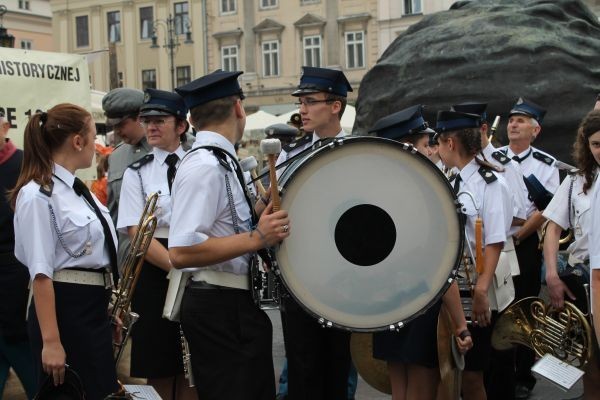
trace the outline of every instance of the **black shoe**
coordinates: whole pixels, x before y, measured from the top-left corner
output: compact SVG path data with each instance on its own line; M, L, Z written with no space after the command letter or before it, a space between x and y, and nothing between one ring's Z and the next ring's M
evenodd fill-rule
M518 400L524 400L528 399L531 395L532 390L527 387L523 385L517 385L515 389L515 399Z
M277 400L285 400L287 399L287 395L283 394L277 394L276 399Z

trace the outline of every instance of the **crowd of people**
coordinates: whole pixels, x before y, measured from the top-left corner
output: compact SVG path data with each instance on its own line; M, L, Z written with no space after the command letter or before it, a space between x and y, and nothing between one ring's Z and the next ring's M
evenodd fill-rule
M117 377L112 343L121 339L120 321L110 321L108 310L113 288L119 285L120 270L150 194L157 194L157 226L136 286L130 308L141 316L132 329L131 376L145 378L163 399L344 400L351 398L348 388L353 372L349 330L323 327L294 296L282 294L280 308L287 363L285 392L276 392L272 355L272 326L269 318L251 296L250 271L258 261L257 253L293 238L293 217L273 204L269 191L258 193L236 155L236 144L241 140L245 124L244 95L237 81L242 72L216 71L170 91L115 88L102 99L107 122L122 141L112 151L95 145L96 129L90 113L74 104L60 104L32 116L25 130L22 152L7 139L8 125L0 113L0 166L3 192L1 222L0 394L12 366L31 399L42 388L61 388L74 370L88 399L125 398ZM393 399L436 399L440 381L437 336L438 315L442 308L448 310L458 351L466 356L462 382L462 399L528 399L537 381L530 371L537 355L524 345L510 350L494 350L491 338L498 317L515 301L540 294L543 271L552 306L560 310L568 300L585 310L600 306L600 197L596 182L600 160L600 110L592 110L580 123L572 153L577 167L560 183L557 159L531 145L541 133L546 109L521 96L508 112L508 145L496 149L489 139L490 126L484 102L454 104L438 112L434 130L424 119L422 105L413 106L376 121L370 132L380 137L404 143L431 161L430 168L441 170L449 180L449 189L460 204L466 255L456 278L439 301L397 331L376 332L373 336L373 357L387 362ZM326 141L347 136L339 123L352 88L342 71L305 66L298 87L290 94L297 99L304 135L284 146L277 160L277 175ZM163 309L169 290L169 280L175 270L186 271L178 321L163 318ZM599 398L600 374L596 353L585 368L583 399ZM78 170L90 167L96 154L98 158L98 180L91 190L76 176ZM559 242L563 229L573 231L566 268L559 261ZM194 388L190 387L184 376L182 337L188 342ZM581 294L584 283L592 283L591 305ZM538 232L545 222L545 238L541 246Z

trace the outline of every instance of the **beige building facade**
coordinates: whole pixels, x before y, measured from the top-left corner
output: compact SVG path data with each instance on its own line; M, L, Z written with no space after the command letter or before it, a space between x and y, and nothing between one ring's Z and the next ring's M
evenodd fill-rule
M7 32L15 37L14 47L27 50L50 51L54 51L54 42L52 36L52 21L51 17L50 4L48 0L2 0L0 3L6 7L7 11L3 18L2 23L3 27L7 29Z
M204 73L200 2L158 0L154 1L142 0L122 1L66 0L51 0L53 19L53 30L55 37L59 38L56 50L61 52L86 54L88 58L92 89L107 91L114 87L122 86L143 89L149 87L167 90L172 89L171 77L175 82L175 86L181 85ZM171 48L173 55L173 75L171 71ZM111 62L113 64L114 78L111 82Z
M220 0L207 2L207 57L208 69L243 70L244 74L240 79L242 86L248 97L246 103L248 107L262 108L275 113L288 111L294 99L289 95L297 85L303 65L342 69L355 90L349 94L350 103L356 99L360 81L368 69L376 63L379 50L377 27L377 0L367 0Z

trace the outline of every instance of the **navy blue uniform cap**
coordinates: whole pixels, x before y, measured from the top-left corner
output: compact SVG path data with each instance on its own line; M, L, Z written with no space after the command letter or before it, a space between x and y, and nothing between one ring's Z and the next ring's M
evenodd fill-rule
M451 110L454 111L471 114L476 114L480 116L482 123L487 121L487 112L486 114L487 103L470 102L466 102L451 106Z
M140 108L140 116L158 116L171 115L184 120L187 118L187 108L181 96L176 93L149 88L145 90L143 105Z
M323 92L346 97L348 91L352 92L353 90L345 75L342 71L324 68L312 67L304 66L302 75L298 87L292 94L292 96L299 96L312 93Z
M471 128L479 128L481 124L481 120L479 115L454 111L439 111L437 115L437 121L435 129L437 132L436 138L441 133Z
M243 72L239 71L234 71L230 72L219 70L213 72L175 89L176 92L183 97L186 106L190 109L214 100L230 96L237 95L242 99L245 97L237 79Z
M397 140L409 135L435 133L428 126L422 115L423 105L415 105L384 117L378 120L374 125L369 132L381 137Z
M544 108L532 102L520 97L510 111L509 116L517 114L525 115L529 117L534 118L537 122L541 124L546 112Z
M278 123L268 126L265 130L265 134L269 137L278 137L276 136L285 137L295 137L298 133L298 129L283 123Z

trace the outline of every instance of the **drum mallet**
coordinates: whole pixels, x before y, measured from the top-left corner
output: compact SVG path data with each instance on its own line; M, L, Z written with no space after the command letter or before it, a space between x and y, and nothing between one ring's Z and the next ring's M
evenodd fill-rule
M281 151L281 143L279 139L265 139L261 141L261 152L268 157L269 169L270 185L271 195L271 199L273 203L273 212L279 211L280 207L279 189L277 181L276 171L275 166L276 158Z
M241 166L243 171L249 171L253 179L256 183L256 185L258 192L261 197L265 197L266 191L261 181L257 180L257 176L256 169L258 165L256 158L253 156L249 156L240 161Z

